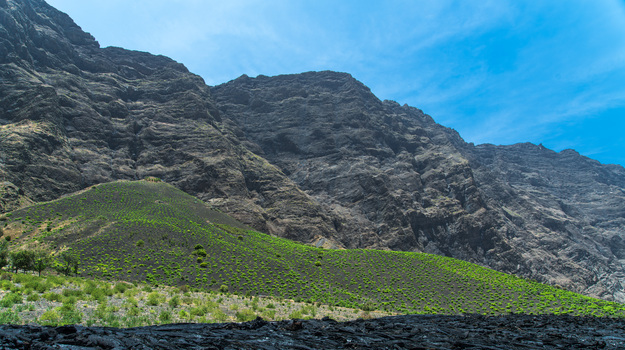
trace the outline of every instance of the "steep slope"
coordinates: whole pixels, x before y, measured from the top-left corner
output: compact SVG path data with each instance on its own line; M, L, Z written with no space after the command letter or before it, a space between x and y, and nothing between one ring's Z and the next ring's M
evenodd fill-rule
M211 89L222 115L233 119L255 146L250 148L276 165L304 190L347 224L338 227L341 242L348 247L369 247L431 252L470 261L603 297L625 301L623 290L622 237L625 226L625 173L622 167L603 165L568 151L558 154L538 146L522 145L503 147L485 145L475 146L465 143L455 131L442 127L418 109L378 99L363 85L347 74L330 72L251 78L245 76Z
M207 87L201 78L188 72L184 66L165 57L115 48L100 49L98 44L90 35L85 33L66 15L49 6L42 0L0 0L0 128L0 180L7 182L6 188L16 188L26 197L36 201L49 200L94 184L119 179L141 179L148 175L160 177L184 190L227 210L246 222L261 230L312 241L319 236L331 237L334 231L332 219L326 216L315 203L279 170L243 147L214 107ZM1 190L0 211L12 210L18 201L14 191Z
M345 250L316 248L249 230L246 226L170 185L145 181L120 181L97 185L85 191L53 201L14 211L1 217L6 235L12 237L10 249L47 246L56 251L69 250L80 259L79 271L84 276L172 285L184 284L205 289L226 289L241 294L274 296L341 306L423 313L478 313L482 314L521 313L569 313L583 315L625 315L625 305L602 301L498 272L462 261L430 254L373 250Z

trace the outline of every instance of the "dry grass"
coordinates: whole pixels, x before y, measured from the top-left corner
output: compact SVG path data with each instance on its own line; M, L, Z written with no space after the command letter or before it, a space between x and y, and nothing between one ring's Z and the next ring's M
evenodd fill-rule
M250 297L213 292L190 291L185 287L178 288L166 286L153 287L148 285L119 282L114 283L76 278L68 278L57 276L40 277L20 274L3 273L0 289L0 300L9 300L9 295L21 295L22 302L12 304L6 301L0 308L0 323L35 324L57 325L70 323L92 326L133 327L167 323L190 322L198 323L237 322L252 320L258 316L270 321L297 318L304 319L328 317L340 321L387 316L392 313L377 311L366 311L325 305L318 303L296 302L292 300L267 297Z

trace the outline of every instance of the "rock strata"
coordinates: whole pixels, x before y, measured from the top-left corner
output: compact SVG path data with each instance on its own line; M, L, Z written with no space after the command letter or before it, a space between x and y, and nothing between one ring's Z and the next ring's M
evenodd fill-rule
M298 320L267 322L259 318L253 322L225 324L176 324L123 329L96 327L68 326L56 327L1 325L0 330L0 348L5 349L215 349L262 349L266 350L307 349L622 349L625 345L625 321L616 319L582 318L563 316L507 316L495 317L473 316L419 316L411 315L339 323L327 318L320 320Z

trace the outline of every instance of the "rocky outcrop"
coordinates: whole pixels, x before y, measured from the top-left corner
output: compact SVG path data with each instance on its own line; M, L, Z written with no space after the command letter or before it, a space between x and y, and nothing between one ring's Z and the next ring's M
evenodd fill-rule
M9 182L2 182L0 185L0 212L7 212L11 211L30 205L34 204L34 202L24 195L23 191L13 184Z
M156 176L202 199L260 231L327 247L372 248L428 252L455 257L604 298L625 301L623 281L625 257L625 171L621 166L602 165L572 151L554 152L532 144L502 146L466 144L456 132L444 127L416 108L377 99L366 86L344 73L317 72L271 77L243 77L209 89L201 78L170 58L116 48L103 48L68 17L40 0L0 0L0 211L8 211L32 201L45 201L103 182Z
M236 324L177 324L121 329L114 328L71 326L53 327L0 325L0 346L4 349L217 349L448 349L617 349L625 347L625 323L618 319L582 318L562 316L529 316L515 315L495 317L471 316L423 316L409 315L339 323L327 318L320 320L267 322L259 318L251 322Z

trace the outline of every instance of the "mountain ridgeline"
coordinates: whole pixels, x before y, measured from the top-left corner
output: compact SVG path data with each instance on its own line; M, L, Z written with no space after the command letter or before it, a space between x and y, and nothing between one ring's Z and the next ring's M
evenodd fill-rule
M621 166L600 164L569 149L558 153L532 143L503 146L468 144L455 131L440 125L419 109L376 98L367 87L347 74L326 71L269 77L242 77L216 87L208 87L201 78L170 58L116 48L103 48L68 17L40 0L0 0L0 212L8 212L35 202L52 200L99 183L156 176L261 232L327 248L369 248L433 253L453 257L609 300L625 302L625 240L625 170Z

